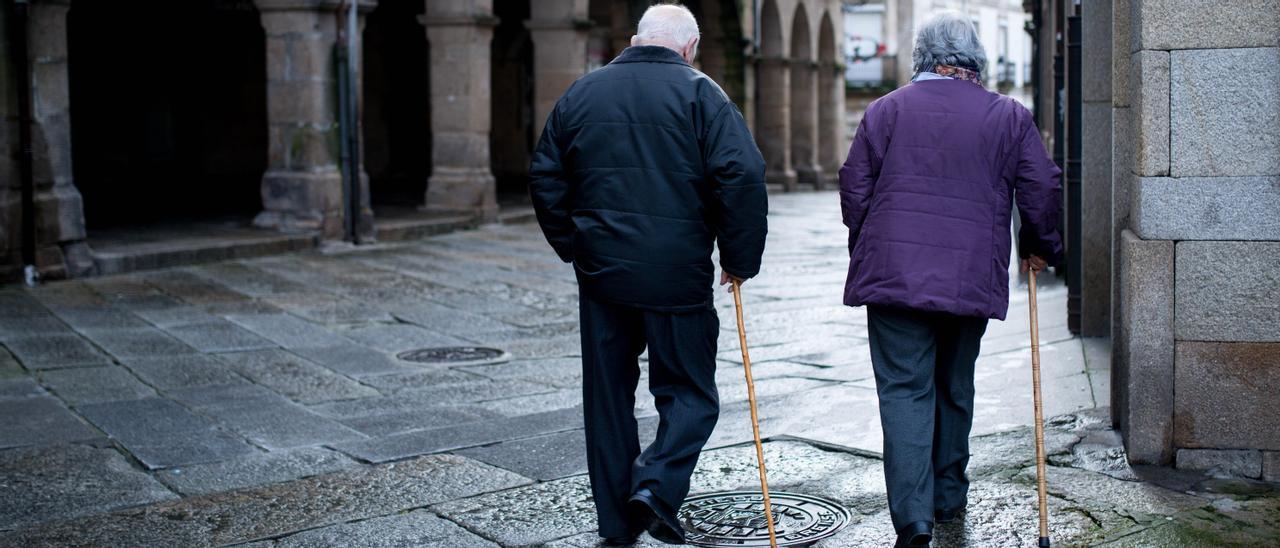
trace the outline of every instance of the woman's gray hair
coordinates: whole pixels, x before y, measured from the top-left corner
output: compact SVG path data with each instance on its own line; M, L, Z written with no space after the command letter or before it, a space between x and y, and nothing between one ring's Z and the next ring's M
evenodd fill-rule
M948 65L961 67L981 72L986 70L987 58L976 29L970 20L959 12L947 10L935 14L922 25L916 36L912 57L913 69L916 73L932 71L938 65Z

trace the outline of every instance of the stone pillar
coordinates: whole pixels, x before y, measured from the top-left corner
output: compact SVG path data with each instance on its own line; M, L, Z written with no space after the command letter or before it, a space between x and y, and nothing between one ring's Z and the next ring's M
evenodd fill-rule
M82 196L73 184L67 38L67 17L70 1L46 0L30 4L28 32L31 101L34 195L36 218L36 265L43 277L52 278L86 276L95 272L89 246L85 243L86 233ZM18 203L20 181L14 181L13 200ZM13 221L14 228L20 228L20 216Z
M791 165L791 146L789 85L790 65L787 59L780 57L761 57L757 63L757 75L759 86L759 92L756 98L757 106L757 123L756 138L766 163L766 182L773 184L780 184L787 192L796 189L797 175Z
M818 163L818 113L816 108L819 97L817 66L813 61L807 58L794 58L790 62L791 94L791 157L798 183L820 186L820 178L822 170Z
M1080 218L1082 235L1081 334L1087 337L1101 337L1110 335L1112 247L1112 112L1111 30L1112 18L1111 0L1085 0L1081 8L1083 21L1082 60L1083 154L1081 187L1082 203Z
M537 3L525 25L530 31L533 44L534 72L534 136L540 136L547 117L560 97L574 81L585 73L587 62L587 45L591 24L587 12L587 0L546 0Z
M1280 108L1280 0L1215 4L1208 24L1198 24L1203 14L1172 8L1158 0L1112 0L1130 5L1128 22L1114 21L1113 32L1129 31L1129 74L1112 82L1127 82L1127 110L1124 122L1116 117L1115 164L1124 163L1130 172L1126 186L1129 215L1119 258L1118 366L1113 366L1119 417L1131 462L1169 463L1174 455L1193 457L1280 450L1280 431L1274 418L1274 395L1280 383L1280 362L1269 358L1280 354L1280 275L1280 128L1275 115ZM1116 206L1120 207L1121 186L1117 183Z
M428 181L425 202L427 211L475 214L486 220L497 219L496 186L490 163L491 103L491 41L496 20L492 11L492 0L430 0L422 19L430 47L430 88L433 172Z
M255 0L265 30L267 61L268 165L262 181L263 210L255 220L256 225L288 232L316 232L325 238L343 238L345 211L342 172L335 48L339 29L338 0ZM361 218L356 221L361 232L372 233L372 214L368 207L368 180L362 166L360 173ZM361 13L372 10L377 0L359 0ZM353 51L352 62L360 64L360 54ZM362 15L357 28L364 28Z
M821 169L820 186L824 187L836 185L839 170L845 160L845 156L852 136L847 134L844 121L845 111L844 99L845 95L844 65L831 61L824 61L819 63L817 88L819 96L818 161Z
M915 25L914 21L915 13L915 0L889 0L897 10L893 14L895 44L897 49L896 58L895 76L899 87L908 84L914 74L911 57L914 43Z

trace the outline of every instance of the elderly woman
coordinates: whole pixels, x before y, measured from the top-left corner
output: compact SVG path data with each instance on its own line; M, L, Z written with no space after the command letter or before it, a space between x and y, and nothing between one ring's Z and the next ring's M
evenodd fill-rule
M934 524L958 519L967 504L968 437L972 424L974 365L989 318L1004 320L1008 308L1011 201L1016 200L1021 220L1019 251L1023 269L1041 269L1058 260L1062 248L1057 230L1060 204L1059 170L1047 155L1030 112L1012 99L983 88L981 74L987 59L973 24L959 13L944 12L932 18L919 30L911 58L916 75L911 83L873 102L865 112L840 175L842 216L849 229L850 264L843 302L850 306L867 305L868 332L884 437L884 460L889 507L900 546L921 546L930 543Z

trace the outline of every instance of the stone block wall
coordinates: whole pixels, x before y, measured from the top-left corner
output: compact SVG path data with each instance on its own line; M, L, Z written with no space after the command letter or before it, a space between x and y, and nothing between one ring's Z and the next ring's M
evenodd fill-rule
M1192 0L1116 0L1112 7L1112 157L1113 219L1121 236L1115 268L1113 402L1116 422L1123 428L1131 462L1168 464L1225 475L1275 479L1280 473L1280 413L1274 399L1280 392L1280 32L1280 0L1233 0L1206 5Z

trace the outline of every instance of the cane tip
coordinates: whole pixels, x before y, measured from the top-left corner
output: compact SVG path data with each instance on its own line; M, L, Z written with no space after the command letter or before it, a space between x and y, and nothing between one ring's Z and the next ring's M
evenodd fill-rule
M1050 541L1048 537L1039 537L1039 548L1050 548Z

